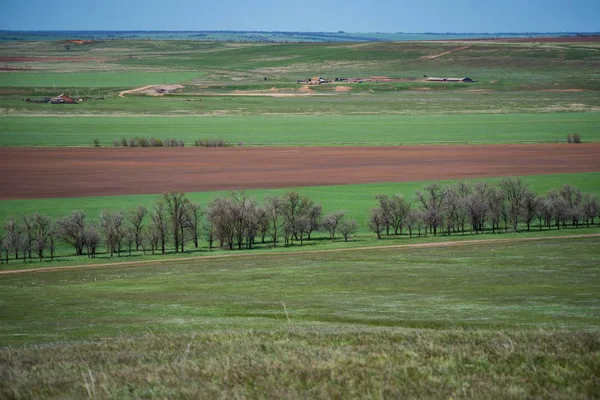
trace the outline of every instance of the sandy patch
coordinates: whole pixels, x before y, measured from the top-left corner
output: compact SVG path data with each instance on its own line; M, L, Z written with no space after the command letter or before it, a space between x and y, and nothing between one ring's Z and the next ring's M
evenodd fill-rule
M352 90L352 87L346 86L336 86L335 89L336 92L348 92Z
M165 94L171 93L178 89L184 88L184 86L178 84L170 85L166 85L150 85L134 89L128 90L123 91L119 93L119 97L125 97L126 94L144 94L150 96L162 96Z
M582 92L587 91L584 89L545 89L540 91L544 92Z
M469 48L471 46L464 46L455 49L444 52L434 55L430 55L421 57L420 59L423 60L429 60L434 59L453 53L464 50Z

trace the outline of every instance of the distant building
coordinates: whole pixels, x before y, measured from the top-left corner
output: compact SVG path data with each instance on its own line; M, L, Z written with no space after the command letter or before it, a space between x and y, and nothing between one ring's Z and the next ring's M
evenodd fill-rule
M60 95L50 100L50 103L55 104L76 104L76 100L64 94L60 94Z

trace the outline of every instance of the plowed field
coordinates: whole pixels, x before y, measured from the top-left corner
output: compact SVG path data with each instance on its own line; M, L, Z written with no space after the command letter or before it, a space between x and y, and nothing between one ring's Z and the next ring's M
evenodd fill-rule
M0 148L0 199L48 198L160 193L173 190L189 192L239 189L297 187L302 186L453 179L516 175L586 172L600 172L600 144L545 144L541 145L474 145L452 146L376 147L170 148Z

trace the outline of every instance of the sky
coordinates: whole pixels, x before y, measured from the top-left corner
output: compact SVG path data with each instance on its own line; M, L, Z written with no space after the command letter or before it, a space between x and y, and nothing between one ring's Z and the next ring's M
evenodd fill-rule
M600 0L508 0L504 1L444 0L413 1L395 0L306 0L302 1L268 0L241 1L227 0L206 1L202 0L92 0L66 1L37 0L0 0L0 30L169 30L173 31L202 30L310 31L383 32L478 32L600 32Z

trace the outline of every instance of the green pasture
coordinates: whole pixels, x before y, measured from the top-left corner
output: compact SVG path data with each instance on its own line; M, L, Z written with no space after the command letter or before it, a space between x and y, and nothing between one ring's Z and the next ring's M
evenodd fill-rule
M459 246L447 248L378 250L346 253L284 254L266 259L249 257L206 260L188 260L162 265L101 268L0 277L1 344L38 343L129 335L168 332L262 329L297 327L338 328L344 326L379 326L445 329L456 328L504 329L509 328L535 329L550 328L599 330L600 317L597 313L600 247L598 237L507 244Z
M309 197L322 206L325 213L330 213L340 210L345 211L349 217L361 221L361 231L366 232L366 228L362 224L366 220L369 210L378 204L374 198L378 194L392 194L401 193L406 199L412 199L416 191L424 188L429 182L422 181L418 182L384 183L349 185L318 186L278 189L256 189L244 191L248 196L260 202L267 196L280 196L291 190L295 190L302 195ZM63 216L74 210L82 210L93 218L103 209L114 210L131 209L139 205L150 206L160 198L160 194L151 194L147 195L128 195L96 197L17 200L0 200L0 222L11 216L22 216L37 212L54 217ZM573 185L584 193L600 195L600 172L592 173L556 174L525 176L521 177L533 191L542 194L554 188L559 188L565 184ZM205 206L214 198L228 195L230 191L203 192L187 193L186 197ZM463 180L467 182L487 181L491 183L496 182L501 178ZM455 181L438 181L442 184L450 184Z
M579 132L584 142L600 142L600 113L554 113L549 114L513 114L413 116L255 116L231 117L0 117L0 146L66 147L71 146L91 146L93 139L98 138L102 146L112 146L112 142L123 137L150 136L181 139L189 146L198 138L221 138L229 142L252 146L311 146L447 144L565 142L567 134Z
M155 84L171 84L180 83L196 79L204 75L200 72L142 72L133 71L129 72L124 72L52 73L15 72L7 73L0 73L0 87L60 88L132 88Z
M0 388L2 397L118 398L211 397L227 395L251 398L276 397L369 397L378 393L396 397L438 398L444 396L476 399L537 397L550 398L594 398L598 392L594 373L600 366L598 297L600 245L598 237L506 244L304 255L284 255L267 259L247 257L216 260L186 260L168 265L103 268L8 276L0 276L0 367L4 372Z

